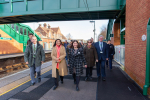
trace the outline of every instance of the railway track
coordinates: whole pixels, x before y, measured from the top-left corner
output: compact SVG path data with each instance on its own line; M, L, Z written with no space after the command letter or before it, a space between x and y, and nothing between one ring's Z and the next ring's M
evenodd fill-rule
M28 68L29 67L25 64L24 59L24 53L19 53L17 54L13 54L1 55L0 58L0 77L2 77L8 75L9 73L13 73L14 72L15 73L18 69L18 71L23 70ZM51 51L45 51L45 62L52 60L51 59Z

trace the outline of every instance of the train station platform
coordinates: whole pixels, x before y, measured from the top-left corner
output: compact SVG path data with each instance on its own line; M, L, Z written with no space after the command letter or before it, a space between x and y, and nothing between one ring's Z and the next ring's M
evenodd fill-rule
M35 86L30 86L30 84L29 69L26 70L0 79L0 100L148 100L148 98L147 98L140 93L137 88L133 85L131 81L128 80L122 71L119 64L117 64L114 60L113 62L113 69L111 70L107 68L106 69L106 81L102 81L102 79L98 79L96 73L96 68L93 69L93 80L89 81L84 81L85 77L85 70L84 68L84 73L81 77L81 80L79 84L80 91L76 91L75 89L75 85L73 83L72 75L68 75L64 77L64 82L63 84L59 83L59 87L55 90L52 89L54 85L53 79L51 75L52 72L51 67L51 62L44 63L42 66L42 80L41 82L34 85Z

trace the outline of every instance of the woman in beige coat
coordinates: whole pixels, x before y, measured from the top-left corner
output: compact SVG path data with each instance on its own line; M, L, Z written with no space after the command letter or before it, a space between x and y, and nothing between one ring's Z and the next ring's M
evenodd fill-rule
M55 85L53 89L54 90L58 87L59 83L58 85L59 77L60 75L61 82L63 85L63 76L67 75L68 73L66 62L65 58L66 54L65 48L62 44L61 40L59 39L57 39L54 44L51 55L52 59L52 76L54 79Z

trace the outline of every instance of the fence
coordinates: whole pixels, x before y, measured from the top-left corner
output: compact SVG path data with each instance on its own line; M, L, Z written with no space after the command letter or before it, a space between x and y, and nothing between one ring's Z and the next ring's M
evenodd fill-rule
M114 59L118 62L123 65L126 63L124 63L125 61L125 45L117 45L119 46L115 46L115 52Z

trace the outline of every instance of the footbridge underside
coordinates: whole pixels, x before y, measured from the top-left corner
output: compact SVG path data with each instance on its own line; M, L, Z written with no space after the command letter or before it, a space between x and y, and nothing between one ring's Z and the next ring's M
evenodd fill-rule
M116 17L122 9L125 4L125 1L127 0L0 0L0 24L13 23L31 22L48 21L60 21L79 20L87 20L106 19L115 19Z

